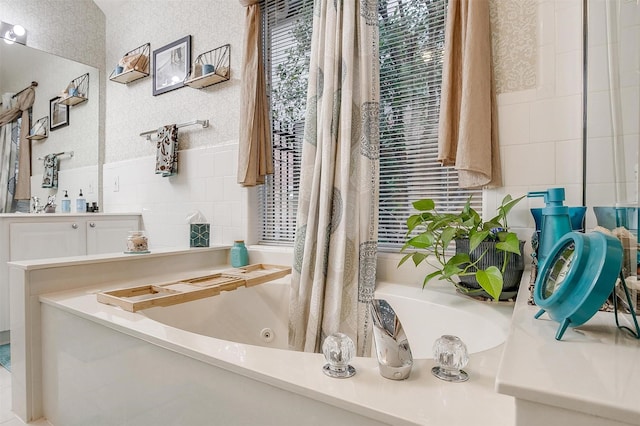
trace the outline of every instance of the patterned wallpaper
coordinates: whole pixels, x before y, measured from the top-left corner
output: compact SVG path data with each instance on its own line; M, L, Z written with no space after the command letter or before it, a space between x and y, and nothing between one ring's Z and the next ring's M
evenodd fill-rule
M187 35L191 35L192 63L197 55L226 44L230 44L231 80L202 89L184 87L156 96L152 95L152 75L125 85L107 81L107 111L105 164L141 157L155 155L156 146L138 135L142 132L156 129L164 125L206 119L210 119L210 126L204 129L196 125L179 129L180 150L231 143L237 143L239 129L240 91L240 66L244 28L244 9L237 0L227 0L214 2L202 0L178 1L166 1L139 0L123 2L116 7L107 9L106 51L107 75L111 72L123 54L149 41L152 57L153 51Z
M503 93L519 91L536 87L537 51L538 38L537 31L537 11L538 7L537 0L490 0L490 8L492 29L493 61L497 93Z

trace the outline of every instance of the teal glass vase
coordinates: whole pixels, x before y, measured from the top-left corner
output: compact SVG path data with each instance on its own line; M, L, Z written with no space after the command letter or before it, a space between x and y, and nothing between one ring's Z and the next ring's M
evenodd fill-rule
M249 261L248 258L248 251L245 245L243 240L236 240L233 245L230 251L230 260L231 266L236 267L240 267L248 265Z

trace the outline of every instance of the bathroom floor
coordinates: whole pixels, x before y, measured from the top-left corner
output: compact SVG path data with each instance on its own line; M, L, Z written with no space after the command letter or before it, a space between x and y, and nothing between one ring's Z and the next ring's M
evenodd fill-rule
M11 411L11 375L9 371L2 367L0 367L0 426L22 426L26 425ZM41 420L28 424L34 426L52 426L45 420Z

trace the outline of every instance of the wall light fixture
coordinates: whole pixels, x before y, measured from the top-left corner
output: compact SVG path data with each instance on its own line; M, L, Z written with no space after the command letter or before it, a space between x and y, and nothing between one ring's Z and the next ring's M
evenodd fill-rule
M15 25L0 21L0 38L4 39L5 43L9 44L18 43L26 46L27 36L27 32L25 28L20 25Z

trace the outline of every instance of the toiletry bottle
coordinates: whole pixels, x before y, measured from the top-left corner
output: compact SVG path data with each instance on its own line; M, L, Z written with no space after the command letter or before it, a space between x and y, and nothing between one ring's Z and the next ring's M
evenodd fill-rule
M243 240L236 240L233 246L230 251L230 260L231 266L236 267L240 267L248 265L248 252Z
M82 213L86 212L86 201L82 193L82 189L80 189L79 196L76 200L76 212L78 213Z
M62 213L70 213L70 200L68 196L67 190L65 190L63 199L61 202L61 209Z
M527 197L544 197L546 207L542 209L542 223L539 240L538 251L538 265L540 267L549 254L555 243L564 235L572 231L568 207L563 205L565 198L565 193L564 188L551 188L545 191L534 191L528 193Z

